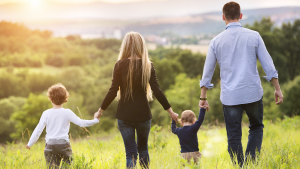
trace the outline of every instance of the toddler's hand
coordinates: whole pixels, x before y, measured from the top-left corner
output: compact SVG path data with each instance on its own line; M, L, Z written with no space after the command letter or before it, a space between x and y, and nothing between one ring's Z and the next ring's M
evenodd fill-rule
M27 144L26 146L27 147L25 148L30 150L30 148Z

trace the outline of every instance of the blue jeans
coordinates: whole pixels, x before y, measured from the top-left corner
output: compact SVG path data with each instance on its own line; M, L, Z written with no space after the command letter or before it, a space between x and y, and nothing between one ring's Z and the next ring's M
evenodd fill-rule
M118 126L124 142L126 153L126 164L127 168L134 168L136 165L137 156L139 153L139 159L140 165L144 168L148 168L150 161L148 150L148 138L151 126L151 120L146 121L142 122L132 122L128 121L118 120ZM135 136L135 132L137 135L137 142L136 144Z
M250 130L249 131L248 142L246 152L246 158L249 156L255 159L256 155L256 150L260 153L263 136L263 127L264 129L263 120L263 103L262 99L259 101L247 104L236 105L232 106L223 105L223 110L226 126L228 141L228 151L233 162L235 165L235 161L234 157L236 156L238 162L241 167L244 162L244 157L242 144L241 140L242 136L242 132L241 125L243 110L245 110L249 120L250 125L249 126Z

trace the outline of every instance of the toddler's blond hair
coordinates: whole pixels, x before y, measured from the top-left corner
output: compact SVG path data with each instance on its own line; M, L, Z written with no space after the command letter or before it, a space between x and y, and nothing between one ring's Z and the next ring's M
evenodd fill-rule
M184 110L186 111L183 111L181 115L181 119L179 119L179 122L182 123L193 123L197 120L195 115L193 111L189 110Z

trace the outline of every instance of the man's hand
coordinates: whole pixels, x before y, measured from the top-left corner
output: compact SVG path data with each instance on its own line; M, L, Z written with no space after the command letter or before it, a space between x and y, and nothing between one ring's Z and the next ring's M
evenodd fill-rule
M207 100L200 100L199 103L199 108L205 108L208 112L209 110L209 105Z
M275 96L276 105L281 105L279 104L283 103L283 95L280 89L279 90L275 90L274 94Z
M275 90L274 94L276 103L276 105L280 105L283 101L283 95L281 91L279 83L277 78L272 78L271 81L274 86Z
M27 147L25 148L30 150L30 148L27 144L26 146Z

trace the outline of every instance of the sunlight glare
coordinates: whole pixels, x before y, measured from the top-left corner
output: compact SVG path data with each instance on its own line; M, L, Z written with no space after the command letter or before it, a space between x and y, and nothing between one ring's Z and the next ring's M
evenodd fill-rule
M40 2L39 1L41 0L30 0L31 5L35 7L39 6Z

